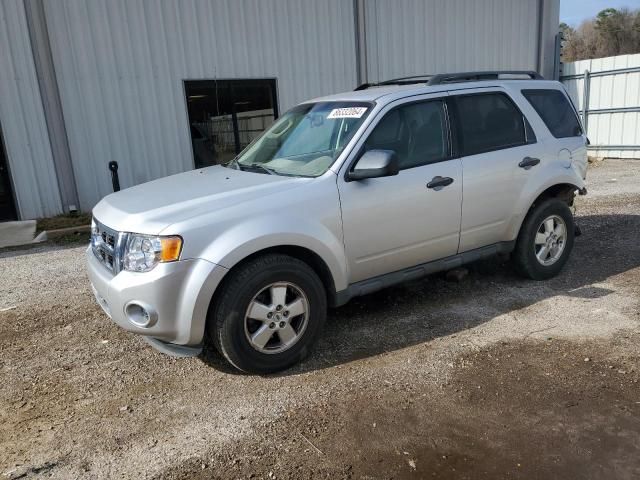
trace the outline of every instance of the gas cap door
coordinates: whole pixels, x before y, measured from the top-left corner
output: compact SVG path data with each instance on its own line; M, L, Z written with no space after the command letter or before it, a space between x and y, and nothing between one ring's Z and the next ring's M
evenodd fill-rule
M571 166L571 152L567 149L563 149L559 151L558 155L558 159L560 163L563 167L568 168Z

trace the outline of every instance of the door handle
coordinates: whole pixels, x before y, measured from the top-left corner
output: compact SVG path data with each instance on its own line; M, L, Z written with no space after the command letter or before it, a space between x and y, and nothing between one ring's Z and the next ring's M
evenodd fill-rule
M436 176L428 183L426 184L427 188L432 189L440 190L440 189L449 185L453 183L455 181L450 177L446 177Z
M518 165L518 166L527 170L534 166L538 165L540 163L540 159L531 157L525 157Z

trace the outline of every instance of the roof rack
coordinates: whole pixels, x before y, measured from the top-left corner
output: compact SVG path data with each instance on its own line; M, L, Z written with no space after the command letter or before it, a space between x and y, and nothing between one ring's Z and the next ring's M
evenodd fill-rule
M520 77L525 76L529 79L536 80L543 80L544 78L538 73L534 71L521 71L514 70L510 71L488 71L466 72L443 74L427 74L404 77L397 78L376 83L366 83L357 87L354 91L364 90L373 87L389 85L406 85L420 83L425 83L429 86L461 82L491 80L500 79L501 76L507 76ZM522 78L509 78L518 80Z
M354 91L363 90L368 88L380 86L395 85L406 85L420 83L426 83L427 79L434 76L431 74L422 74L424 75L419 75L403 77L387 80L381 82L375 83L366 83L358 86Z
M432 76L427 83L428 86L438 85L448 83L453 83L471 81L493 80L498 79L502 76L526 76L530 79L535 80L544 80L544 78L538 73L534 71L521 71L513 70L511 71L490 71L464 72L448 74L440 74ZM509 78L517 80L521 78Z

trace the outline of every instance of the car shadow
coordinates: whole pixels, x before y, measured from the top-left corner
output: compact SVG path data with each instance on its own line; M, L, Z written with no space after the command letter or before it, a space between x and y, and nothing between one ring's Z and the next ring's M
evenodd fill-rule
M520 278L510 263L497 257L467 265L469 275L458 283L447 281L444 272L354 299L346 305L329 311L325 327L309 357L298 365L266 378L299 374L330 367L427 342L478 326L506 313L513 312L546 299L561 295L585 299L601 298L614 292L597 284L612 276L623 273L640 266L639 215L594 215L577 217L583 234L576 239L571 257L560 275L547 281L539 282ZM239 373L227 365L217 352L208 350L201 358L214 368L231 373Z

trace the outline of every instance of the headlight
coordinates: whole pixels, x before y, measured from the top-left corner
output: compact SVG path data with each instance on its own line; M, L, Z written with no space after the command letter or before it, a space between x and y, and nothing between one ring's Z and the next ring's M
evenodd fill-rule
M125 250L123 266L125 270L140 272L146 272L151 270L159 263L177 261L180 256L182 245L182 239L177 236L153 236L134 234L129 234Z

